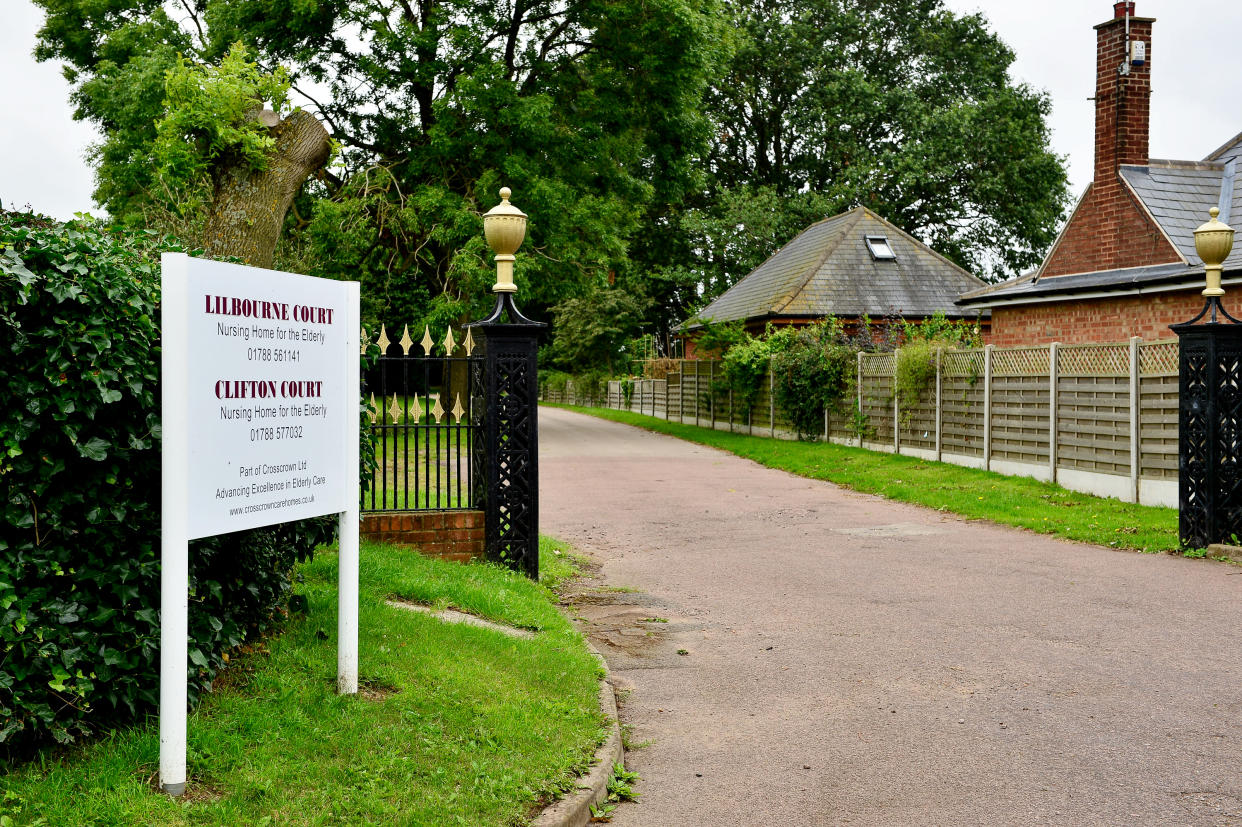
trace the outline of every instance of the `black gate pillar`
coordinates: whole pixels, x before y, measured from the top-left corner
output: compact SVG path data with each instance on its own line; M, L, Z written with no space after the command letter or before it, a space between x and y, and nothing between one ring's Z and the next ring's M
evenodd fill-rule
M1170 326L1179 338L1179 540L1184 548L1204 548L1213 543L1236 543L1242 532L1242 322L1229 315L1219 300L1225 291L1221 288L1222 264L1232 249L1234 231L1218 220L1219 208L1211 208L1211 220L1195 231L1196 249L1205 266L1207 282L1205 306L1196 317L1187 322Z
M538 514L537 335L546 325L523 317L514 303L513 256L524 240L526 216L509 202L510 189L501 189L502 202L484 216L484 232L496 256L498 279L492 290L498 296L490 317L466 326L478 332L484 352L482 384L483 404L474 408L482 418L482 444L473 446L476 502L482 502L485 515L485 547L487 558L538 579Z

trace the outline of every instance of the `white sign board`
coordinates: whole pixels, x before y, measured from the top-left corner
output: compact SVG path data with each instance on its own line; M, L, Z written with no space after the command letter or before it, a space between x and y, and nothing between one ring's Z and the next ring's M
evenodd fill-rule
M161 358L162 476L160 775L162 788L177 796L185 789L188 615L188 540L334 513L339 515L338 689L344 693L357 692L357 609L359 434L359 285L189 257L180 253L162 257Z
M345 392L346 359L358 360L358 324L347 329L349 296L346 283L186 257L187 318L185 336L188 350L189 400L189 537L197 538L343 511L357 499L357 477L345 479L340 432L347 417L357 429L357 385Z

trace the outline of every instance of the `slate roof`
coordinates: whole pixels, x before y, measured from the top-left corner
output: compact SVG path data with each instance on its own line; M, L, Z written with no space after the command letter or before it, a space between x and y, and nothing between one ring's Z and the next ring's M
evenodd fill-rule
M876 318L894 314L910 317L930 316L939 311L951 318L969 315L954 304L963 291L979 289L985 283L862 206L848 212L825 219L810 226L700 312L697 317L715 322L780 317L820 318L831 315L847 319L864 315ZM864 241L867 236L885 236L896 256L895 260L875 260ZM678 327L688 330L701 326L692 319Z
M1242 138L1240 133L1201 162L1152 160L1146 165L1122 165L1119 173L1184 260L1183 264L1167 264L1100 271L1040 279L1033 273L966 293L957 301L961 307L987 307L1012 301L1086 292L1142 292L1202 281L1204 264L1195 251L1193 231L1209 219L1208 211L1213 205L1221 209L1220 220L1237 228L1242 227ZM1242 232L1224 264L1226 284L1242 277Z
M1208 210L1215 205L1221 209L1220 220L1230 224L1234 217L1242 218L1242 182L1236 174L1236 164L1168 162L1154 161L1146 166L1121 166L1121 175L1187 263L1197 266L1203 265L1195 251L1193 231L1209 219ZM1242 266L1242 245L1236 245L1225 266ZM1233 181L1225 180L1230 166L1234 167ZM1222 182L1225 192L1222 199Z

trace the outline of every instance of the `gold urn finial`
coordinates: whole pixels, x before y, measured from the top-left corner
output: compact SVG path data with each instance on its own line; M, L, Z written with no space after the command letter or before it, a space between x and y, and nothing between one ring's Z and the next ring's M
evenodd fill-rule
M1205 296L1223 296L1225 291L1221 286L1223 263L1233 248L1234 230L1226 224L1217 220L1220 213L1219 207L1213 207L1209 210L1210 220L1194 231L1196 252L1204 262L1207 286L1201 293Z
M508 201L512 193L509 187L503 187L499 192L502 202L487 212L483 217L485 238L495 254L497 269L497 281L491 290L495 293L515 293L517 289L513 277L515 254L524 240L527 216Z

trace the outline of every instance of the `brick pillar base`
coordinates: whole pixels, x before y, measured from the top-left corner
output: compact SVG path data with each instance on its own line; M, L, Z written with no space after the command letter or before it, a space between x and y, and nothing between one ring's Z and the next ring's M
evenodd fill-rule
M456 511L382 512L370 512L362 514L360 536L365 539L410 547L423 555L460 562L484 559L485 524L483 511L462 510Z

